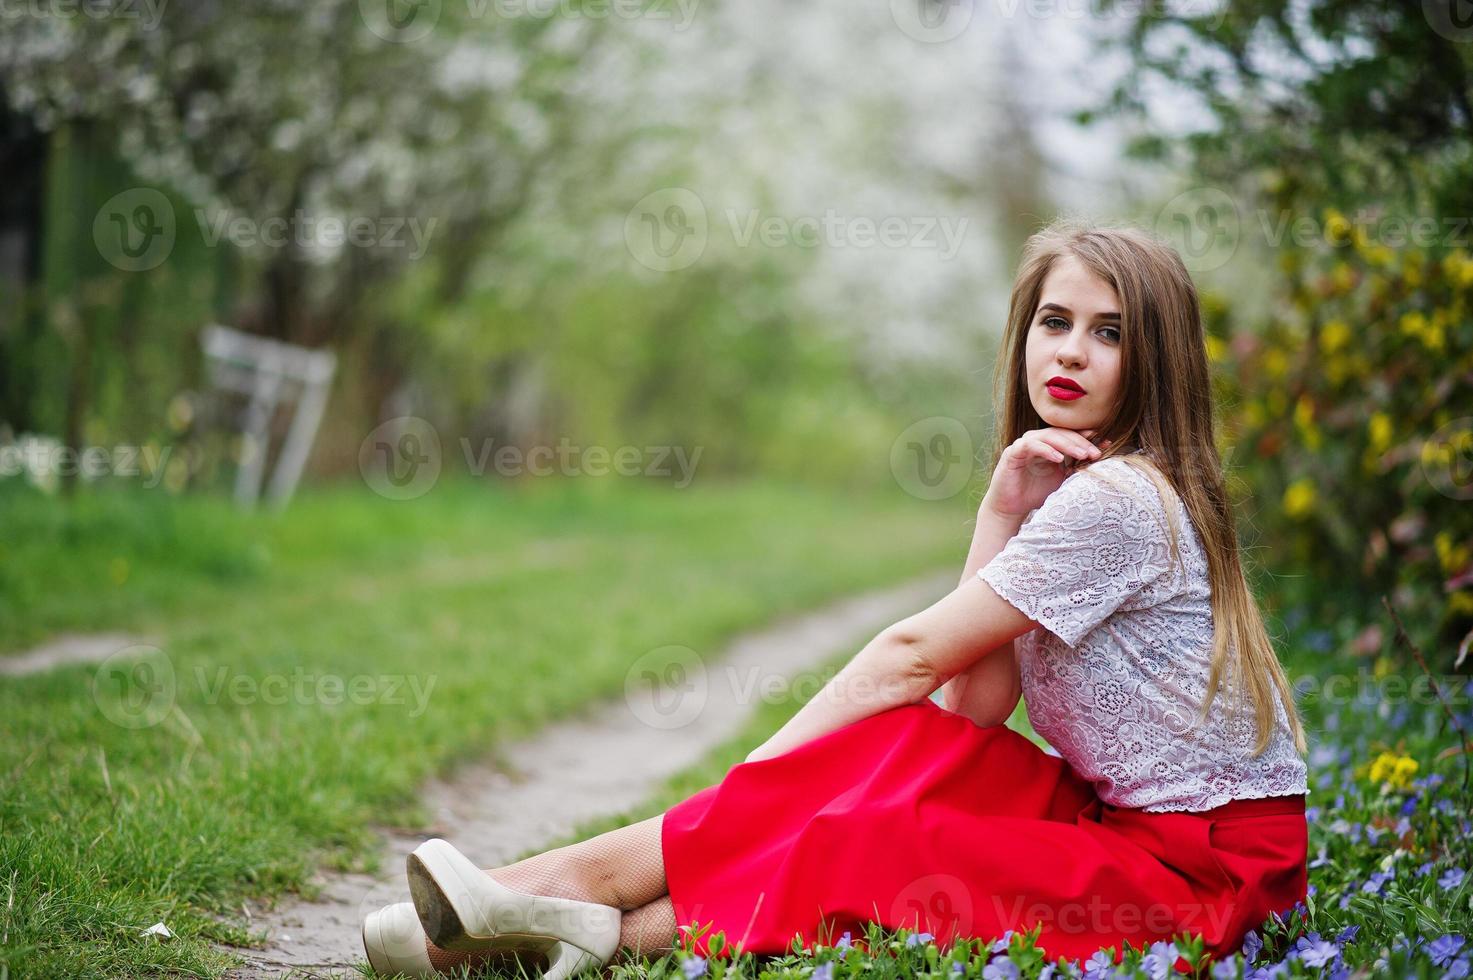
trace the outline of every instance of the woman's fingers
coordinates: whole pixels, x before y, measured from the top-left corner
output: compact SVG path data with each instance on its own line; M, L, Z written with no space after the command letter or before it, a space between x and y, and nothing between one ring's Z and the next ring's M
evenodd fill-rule
M1100 450L1080 433L1070 430L1054 428L1040 432L1040 437L1058 451L1066 453L1080 459L1094 458L1100 454Z

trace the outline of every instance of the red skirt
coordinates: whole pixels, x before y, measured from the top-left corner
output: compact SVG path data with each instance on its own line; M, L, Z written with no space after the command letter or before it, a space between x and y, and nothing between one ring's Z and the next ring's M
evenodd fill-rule
M724 955L741 952L774 955L834 942L846 930L860 947L867 921L931 933L943 949L959 938L993 939L1042 924L1038 945L1050 959L1086 959L1102 947L1144 946L1185 931L1202 936L1208 954L1232 955L1248 931L1307 897L1307 827L1304 795L1237 800L1205 812L1151 812L1104 803L1068 763L1005 726L982 727L928 699L867 717L773 758L734 765L720 782L701 790L664 812L661 836L667 881L678 924L709 928L685 946L706 957L711 934L725 932Z

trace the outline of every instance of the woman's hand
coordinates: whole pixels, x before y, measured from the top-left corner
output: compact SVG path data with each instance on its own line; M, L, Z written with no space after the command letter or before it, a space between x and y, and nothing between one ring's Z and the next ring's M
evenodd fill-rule
M1101 451L1089 440L1096 430L1088 429L1078 431L1060 427L1047 427L1026 432L1003 451L981 506L1001 516L1021 520L1030 512L1040 506L1048 496L1062 484L1079 460L1092 460L1099 457ZM1106 440L1103 446L1108 447L1111 441Z

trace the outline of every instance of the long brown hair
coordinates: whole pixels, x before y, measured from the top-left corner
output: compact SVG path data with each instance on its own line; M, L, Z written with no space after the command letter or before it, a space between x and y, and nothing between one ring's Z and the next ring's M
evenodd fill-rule
M1180 566L1179 530L1172 494L1180 498L1203 544L1209 570L1214 638L1207 689L1197 724L1203 723L1227 669L1232 671L1238 709L1245 693L1253 705L1257 732L1255 757L1268 747L1275 724L1274 689L1278 692L1298 752L1307 751L1302 725L1290 687L1245 576L1216 437L1210 373L1198 295L1189 273L1176 250L1143 230L1126 225L1102 226L1081 219L1059 218L1031 236L1025 244L1012 291L1007 322L994 375L993 394L997 439L989 472L995 472L1003 449L1028 431L1047 426L1029 400L1025 360L1027 334L1038 305L1043 282L1057 259L1070 253L1117 292L1121 315L1121 393L1112 415L1096 428L1095 442L1112 441L1099 459L1118 458L1143 470L1165 502L1173 556Z

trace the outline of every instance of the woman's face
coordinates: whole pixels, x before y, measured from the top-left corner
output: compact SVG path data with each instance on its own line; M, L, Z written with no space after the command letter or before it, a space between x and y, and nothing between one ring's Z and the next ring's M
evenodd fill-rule
M1026 380L1031 403L1046 425L1076 430L1100 427L1113 409L1120 392L1120 310L1115 290L1068 252L1056 260L1043 282L1038 306L1028 327L1025 349ZM1074 382L1078 389L1049 384L1056 377Z

